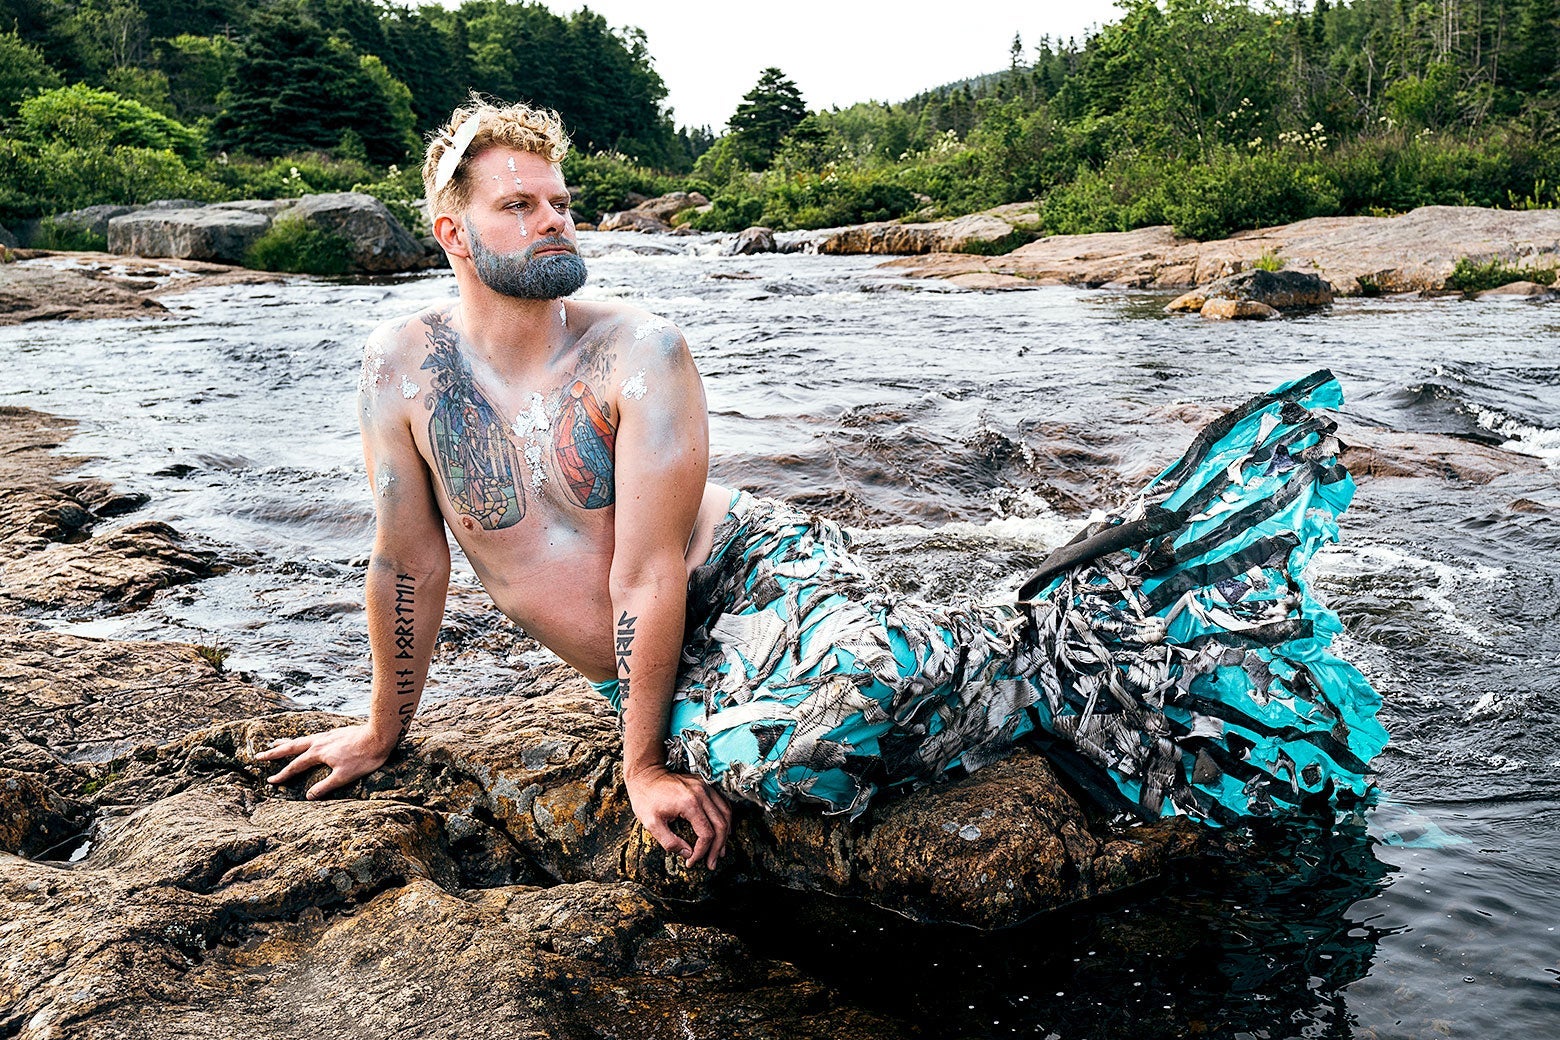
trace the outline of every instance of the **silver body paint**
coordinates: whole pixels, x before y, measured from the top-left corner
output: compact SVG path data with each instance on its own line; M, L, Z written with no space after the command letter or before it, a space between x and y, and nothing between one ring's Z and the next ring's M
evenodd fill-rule
M621 384L621 391L624 396L636 400L643 399L647 391L647 387L645 379L645 372L642 368L632 376L624 380Z
M671 322L659 316L654 316L635 328L634 337L636 341L641 341L658 331L673 327Z
M419 391L420 387L403 374L400 381L400 389L403 397L409 399L414 398Z

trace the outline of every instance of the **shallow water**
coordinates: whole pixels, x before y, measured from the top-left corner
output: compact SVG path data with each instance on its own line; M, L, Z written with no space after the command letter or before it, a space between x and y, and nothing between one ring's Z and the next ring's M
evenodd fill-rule
M858 1001L934 1023L927 1036L1550 1036L1560 1033L1560 659L1560 308L1517 302L1348 300L1320 314L1263 324L1218 324L1162 314L1162 295L1053 288L985 295L899 278L865 258L708 256L695 240L583 235L593 279L583 296L630 299L681 324L706 375L715 479L808 503L859 528L864 548L894 584L935 597L1000 594L1097 506L1170 462L1212 412L1317 367L1332 367L1349 393L1346 419L1500 446L1512 471L1492 482L1366 480L1343 524L1345 544L1318 557L1311 574L1348 626L1342 649L1381 690L1393 742L1379 763L1385 803L1325 834L1292 834L1263 846L1260 869L1197 870L1164 891L990 938L825 913L814 931L787 927L800 911L769 895L727 915L751 940L823 973ZM162 595L147 612L71 625L73 631L215 643L230 650L229 663L314 704L360 711L369 675L359 590L372 526L352 407L361 341L377 321L453 293L453 278L443 273L365 284L309 282L202 290L170 299L172 321L47 323L0 330L12 367L0 400L81 419L71 450L97 458L88 471L153 497L148 511L239 563L227 574ZM468 569L450 621L463 650L442 656L430 696L509 688L542 653L518 647L476 595Z

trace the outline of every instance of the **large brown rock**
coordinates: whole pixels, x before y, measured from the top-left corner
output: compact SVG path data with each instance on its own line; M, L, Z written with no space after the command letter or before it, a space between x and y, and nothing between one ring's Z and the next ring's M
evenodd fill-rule
M709 199L699 192L678 192L669 193L655 198L641 201L627 209L603 214L596 229L602 231L633 231L655 233L671 232L673 218L684 211L703 208L710 204Z
M163 305L134 290L75 269L19 262L0 264L0 326L42 320L159 316L168 313Z
M974 257L943 254L888 262L918 277L950 277L973 273L1008 275L1037 283L1182 290L1254 267L1264 255L1280 256L1288 269L1312 272L1329 281L1338 294L1442 290L1459 259L1500 260L1518 267L1552 267L1560 263L1560 210L1509 211L1469 207L1429 206L1394 217L1324 217L1239 233L1223 240L1203 242L1177 236L1169 226L1085 235L1051 236L1025 245L1002 257Z

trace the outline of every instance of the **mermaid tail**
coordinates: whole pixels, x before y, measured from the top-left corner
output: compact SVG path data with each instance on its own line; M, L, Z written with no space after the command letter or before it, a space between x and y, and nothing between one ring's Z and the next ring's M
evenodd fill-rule
M1054 760L1105 798L1149 816L1188 814L1216 824L1267 814L1337 793L1366 794L1369 763L1388 739L1376 716L1381 700L1360 672L1327 651L1341 624L1309 591L1301 572L1320 546L1337 538L1336 518L1352 500L1354 483L1337 460L1336 424L1306 409L1341 405L1342 391L1330 372L1320 371L1264 394L1209 424L1183 457L1148 484L1128 509L1093 526L1026 583L1019 596L1032 625L1027 635L1047 664L1025 674L1044 694L1033 710ZM1113 783L1114 792L1096 782L1101 768Z
M1154 817L1184 813L1215 824L1276 811L1339 791L1364 794L1369 761L1387 740L1375 717L1379 699L1358 671L1326 653L1338 620L1311 597L1299 575L1318 546L1336 537L1335 517L1348 504L1353 485L1336 460L1334 425L1304 408L1340 404L1338 384L1325 371L1284 386L1211 423L1181 460L1150 483L1129 510L1095 525L1024 586L1019 605L933 607L898 595L874 580L837 525L784 504L738 493L716 531L712 554L690 581L688 622L670 723L668 766L701 776L731 797L778 811L813 804L828 812L859 815L879 789L935 782L953 770L972 771L1007 754L1018 739L1033 739L1102 802Z

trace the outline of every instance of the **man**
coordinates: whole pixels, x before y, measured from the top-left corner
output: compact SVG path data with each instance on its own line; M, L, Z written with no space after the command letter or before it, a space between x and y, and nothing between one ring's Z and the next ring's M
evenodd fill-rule
M625 780L635 814L667 850L712 867L725 849L731 806L700 779L667 770L664 744L670 699L683 636L686 587L732 494L707 483L708 437L703 388L684 339L672 325L625 304L560 302L585 282L568 195L559 168L567 140L555 113L474 103L457 112L448 132L430 147L424 172L435 235L454 269L460 298L377 328L365 352L360 411L365 458L376 507L376 537L367 577L367 618L374 661L369 721L280 743L257 757L292 760L270 779L278 784L323 764L331 772L306 792L315 799L378 768L406 733L419 700L440 625L449 574L448 524L490 595L504 613L595 683L619 680L624 723ZM692 825L698 841L691 848L668 825L680 817Z
M331 772L307 791L314 799L379 767L411 724L434 647L450 568L444 525L453 531L489 594L510 618L586 676L623 712L625 782L635 815L666 850L712 868L724 850L735 799L781 811L809 804L856 817L880 788L926 783L997 760L1028 734L1045 740L1054 760L1104 803L1152 817L1181 813L1218 823L1298 805L1341 789L1365 793L1367 764L1387 738L1374 716L1380 700L1356 670L1324 652L1337 620L1308 597L1299 574L1353 493L1329 422L1304 408L1342 403L1336 381L1325 371L1292 382L1222 417L1123 515L1025 585L1019 605L929 607L875 584L834 523L707 483L707 422L701 382L683 338L668 322L622 304L559 303L585 281L559 164L567 144L556 114L476 103L461 109L430 147L423 170L436 234L455 272L461 297L375 331L364 356L361 425L378 526L366 586L374 685L368 722L280 743L258 757L293 759L270 779L277 784L322 764ZM697 835L691 848L670 826L681 818Z

